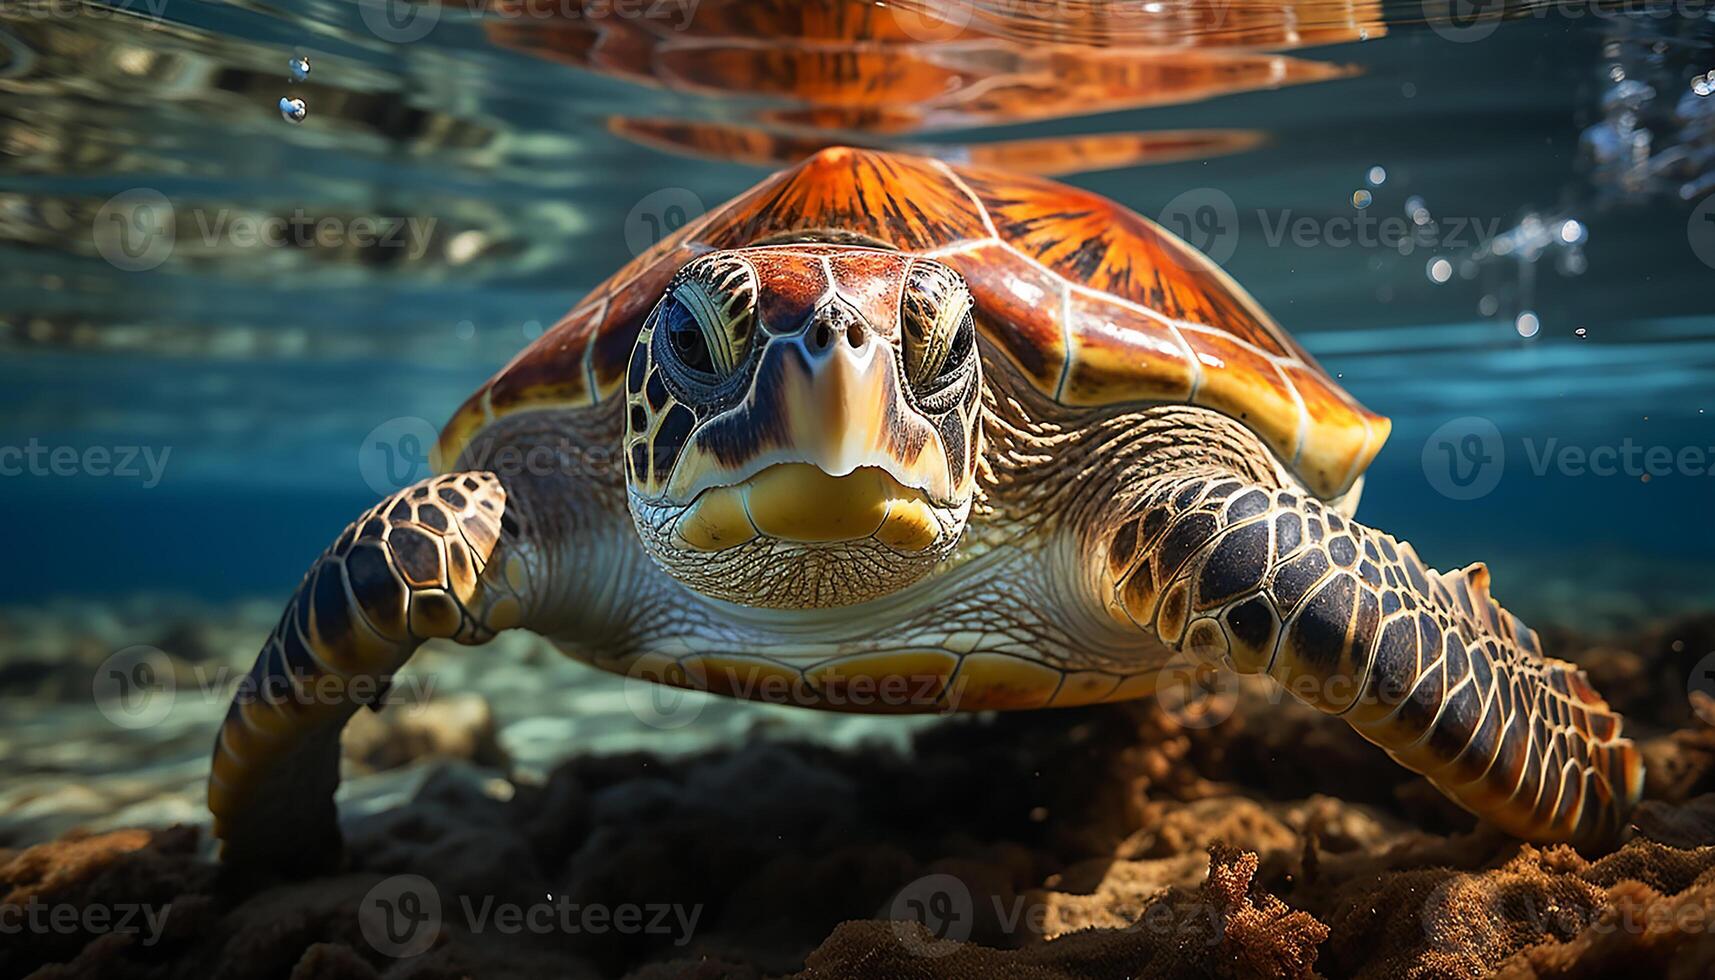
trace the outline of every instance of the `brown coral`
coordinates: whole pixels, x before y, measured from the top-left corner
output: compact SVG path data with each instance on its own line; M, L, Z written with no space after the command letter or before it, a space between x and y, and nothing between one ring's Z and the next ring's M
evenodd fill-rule
M1651 734L1636 714L1654 772L1631 842L1606 853L1523 845L1448 809L1431 788L1331 719L1240 689L1238 711L1209 728L1180 727L1154 703L952 720L923 733L910 753L762 743L682 760L640 755L571 759L544 783L490 792L499 777L464 762L443 764L408 805L350 822L347 873L292 884L221 880L196 832L187 829L78 836L0 855L0 917L35 903L79 909L143 904L171 908L158 937L103 928L31 929L0 939L0 976L89 977L407 977L540 975L757 980L763 976L918 978L1294 977L1440 977L1707 976L1715 956L1715 732L1686 709L1681 730ZM462 902L536 903L550 897L584 904L663 903L698 913L690 932L509 935L468 919ZM427 951L401 961L375 946L358 918L372 889L399 875L423 876L441 896L442 920ZM1683 657L1669 628L1634 645L1663 657L1605 668L1636 681L1626 698L1659 698Z

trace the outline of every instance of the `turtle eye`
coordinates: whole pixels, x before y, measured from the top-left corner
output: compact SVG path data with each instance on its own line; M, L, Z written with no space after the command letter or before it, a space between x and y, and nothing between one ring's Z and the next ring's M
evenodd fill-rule
M719 383L720 378L715 369L710 349L702 327L692 312L676 298L669 297L664 304L658 329L663 332L666 342L679 366L696 380L709 384Z
M958 377L974 347L974 323L971 297L967 286L957 273L937 263L917 262L909 274L901 303L901 336L907 379L919 396L928 396L944 388Z
M683 380L706 386L716 386L734 375L747 356L756 317L754 275L746 263L705 260L687 269L669 290L658 313L657 330L669 352L667 362Z

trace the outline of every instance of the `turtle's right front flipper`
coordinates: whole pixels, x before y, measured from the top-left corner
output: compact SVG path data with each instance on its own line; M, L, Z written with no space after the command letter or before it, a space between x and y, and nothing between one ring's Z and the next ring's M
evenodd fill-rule
M475 645L521 622L525 594L522 563L508 560L508 545L516 542L514 521L505 516L506 493L496 475L471 471L430 478L390 496L351 525L310 569L235 697L216 741L207 798L226 861L285 870L324 867L337 862L341 846L333 795L339 781L340 735L346 722L361 706L378 705L391 678L425 640L439 637Z
M1491 598L1484 565L1444 574L1428 569L1409 546L1293 489L1266 486L1219 474L1164 478L1139 497L1119 504L1099 546L1105 593L1113 614L1152 631L1170 647L1244 673L1267 673L1303 703L1341 718L1408 768L1425 775L1454 801L1517 836L1540 841L1604 842L1622 831L1642 787L1642 759L1614 713L1575 665L1543 656L1536 634Z

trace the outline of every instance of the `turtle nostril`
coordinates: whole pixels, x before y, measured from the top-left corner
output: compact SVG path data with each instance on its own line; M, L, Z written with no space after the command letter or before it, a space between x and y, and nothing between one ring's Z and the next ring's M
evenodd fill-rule
M854 350L861 349L868 341L868 331L866 323L858 313L842 303L831 303L815 312L814 318L805 328L802 342L807 353L820 356L828 354L843 341Z

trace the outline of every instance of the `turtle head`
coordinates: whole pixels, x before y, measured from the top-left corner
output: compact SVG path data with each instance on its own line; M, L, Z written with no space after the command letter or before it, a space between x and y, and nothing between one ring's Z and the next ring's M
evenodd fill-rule
M776 245L715 252L696 258L677 274L644 324L628 365L625 442L631 511L644 546L664 570L698 591L731 602L764 607L827 607L878 598L912 584L952 551L964 530L974 494L982 380L970 292L960 275L941 263L880 248L829 245Z

